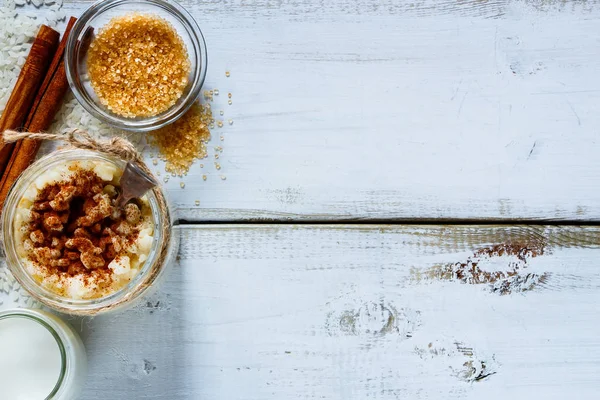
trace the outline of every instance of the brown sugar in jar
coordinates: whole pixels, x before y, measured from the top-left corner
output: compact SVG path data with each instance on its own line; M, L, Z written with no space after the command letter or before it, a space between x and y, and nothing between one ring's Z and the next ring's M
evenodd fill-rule
M134 12L111 19L98 33L89 46L87 65L91 86L102 104L114 113L128 118L156 116L170 109L182 95L188 83L191 66L185 43L171 23L157 15Z

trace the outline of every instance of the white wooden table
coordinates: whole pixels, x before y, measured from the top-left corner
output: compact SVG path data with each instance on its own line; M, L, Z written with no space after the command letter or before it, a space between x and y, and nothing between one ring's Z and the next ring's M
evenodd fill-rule
M211 146L223 146L218 172L210 159L193 167L182 190L174 177L165 185L182 218L180 258L156 293L134 309L118 314L71 321L83 334L91 367L83 399L568 399L598 399L600 391L600 233L600 161L600 5L598 1L304 0L216 0L185 2L204 32L210 55L206 89L220 88L213 107L235 123L214 131ZM79 15L87 3L66 4L67 14Z

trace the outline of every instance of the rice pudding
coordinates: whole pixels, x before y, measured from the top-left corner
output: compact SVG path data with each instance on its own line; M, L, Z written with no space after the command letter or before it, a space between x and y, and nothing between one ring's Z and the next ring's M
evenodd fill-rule
M73 299L95 299L107 296L123 288L140 272L150 252L154 237L154 224L150 205L146 196L134 200L121 209L114 206L120 189L119 182L123 171L107 161L70 161L51 167L30 184L19 201L13 222L17 255L28 273L42 286L59 295Z

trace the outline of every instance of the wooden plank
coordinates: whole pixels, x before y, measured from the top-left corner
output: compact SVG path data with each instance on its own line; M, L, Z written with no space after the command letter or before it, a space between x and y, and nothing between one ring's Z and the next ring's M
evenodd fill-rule
M158 292L134 309L120 314L73 321L83 332L91 366L83 399L287 399L304 398L349 399L533 399L596 399L600 388L600 328L598 321L600 298L600 227L410 226L296 226L272 225L234 226L188 226L182 230L181 257Z
M600 220L596 186L600 185L599 143L596 130L600 123L600 87L597 81L600 10L597 2L461 1L378 2L345 0L327 1L235 1L185 2L205 33L210 57L206 88L220 88L212 109L225 111L225 127L215 130L210 147L223 146L219 161L222 170L215 170L212 150L202 169L196 163L181 190L181 180L172 178L166 186L182 217L191 221L286 220L423 219ZM67 12L77 14L85 4L67 5ZM234 104L227 105L229 91Z

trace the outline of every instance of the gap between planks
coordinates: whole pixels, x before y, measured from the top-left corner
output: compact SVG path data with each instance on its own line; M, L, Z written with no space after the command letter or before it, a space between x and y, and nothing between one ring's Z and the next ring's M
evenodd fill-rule
M330 225L334 226L339 225L370 225L375 226L379 225L396 226L412 225L427 226L456 225L455 226L525 226L588 226L593 227L600 226L600 222L591 220L586 221L574 220L534 220L476 219L413 219L399 220L377 219L346 220L342 219L338 220L286 220L266 219L256 220L212 220L202 221L179 219L176 221L176 225L190 226L195 225L285 225L311 226L314 225L323 226Z

